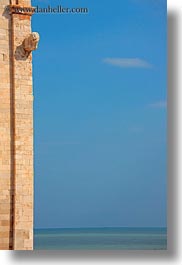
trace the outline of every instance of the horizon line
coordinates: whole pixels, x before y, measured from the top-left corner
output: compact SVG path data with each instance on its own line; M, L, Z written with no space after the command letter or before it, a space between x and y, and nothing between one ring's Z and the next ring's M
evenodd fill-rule
M93 227L51 227L51 228L49 227L45 228L47 227L42 228L44 227L39 228L37 227L32 229L43 229L41 230L46 229L89 229L100 228L98 229L103 228L166 228L167 230L167 226L97 226L99 227L95 226L91 226Z

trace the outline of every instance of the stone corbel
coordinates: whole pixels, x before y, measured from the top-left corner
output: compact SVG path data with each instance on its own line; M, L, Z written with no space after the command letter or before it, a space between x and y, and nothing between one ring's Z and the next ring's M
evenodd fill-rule
M38 33L36 32L32 32L34 33L30 33L23 41L22 44L16 47L15 54L15 59L18 60L26 60L28 58L32 51L36 50L38 46L38 44L40 37Z
M38 43L40 39L40 37L38 33L36 32L32 32L34 33L31 33L28 37L24 39L23 43L23 47L25 51L30 53L31 52L34 50L36 50L38 47Z

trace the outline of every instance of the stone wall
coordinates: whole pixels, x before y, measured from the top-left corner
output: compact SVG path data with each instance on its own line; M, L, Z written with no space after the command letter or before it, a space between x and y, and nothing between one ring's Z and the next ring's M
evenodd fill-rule
M33 106L32 83L32 54L24 51L22 45L23 41L31 32L31 15L23 14L10 14L4 11L6 7L11 2L8 0L0 0L0 249L29 250L33 249ZM30 1L18 0L20 5L30 6ZM12 1L12 4L17 4L17 1Z
M4 16L4 12L5 6L9 4L9 0L1 0L0 3L0 249L9 249L12 245L12 237L11 214L12 203L11 196L12 191L11 182L12 173L11 171L12 167L11 162L11 103L10 69L10 60L9 37L9 29L10 31L9 22L9 18Z

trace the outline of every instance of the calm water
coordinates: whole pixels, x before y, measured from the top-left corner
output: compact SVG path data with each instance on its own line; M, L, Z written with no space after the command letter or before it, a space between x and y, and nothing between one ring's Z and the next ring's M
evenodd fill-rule
M83 228L81 229L34 229L34 249L51 250L91 250L167 250L167 228Z

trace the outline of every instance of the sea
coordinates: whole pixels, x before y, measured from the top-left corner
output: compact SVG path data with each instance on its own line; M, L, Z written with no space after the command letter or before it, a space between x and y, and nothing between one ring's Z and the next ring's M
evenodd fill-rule
M37 250L167 250L167 228L125 228L70 228L38 229L34 229L34 249Z

